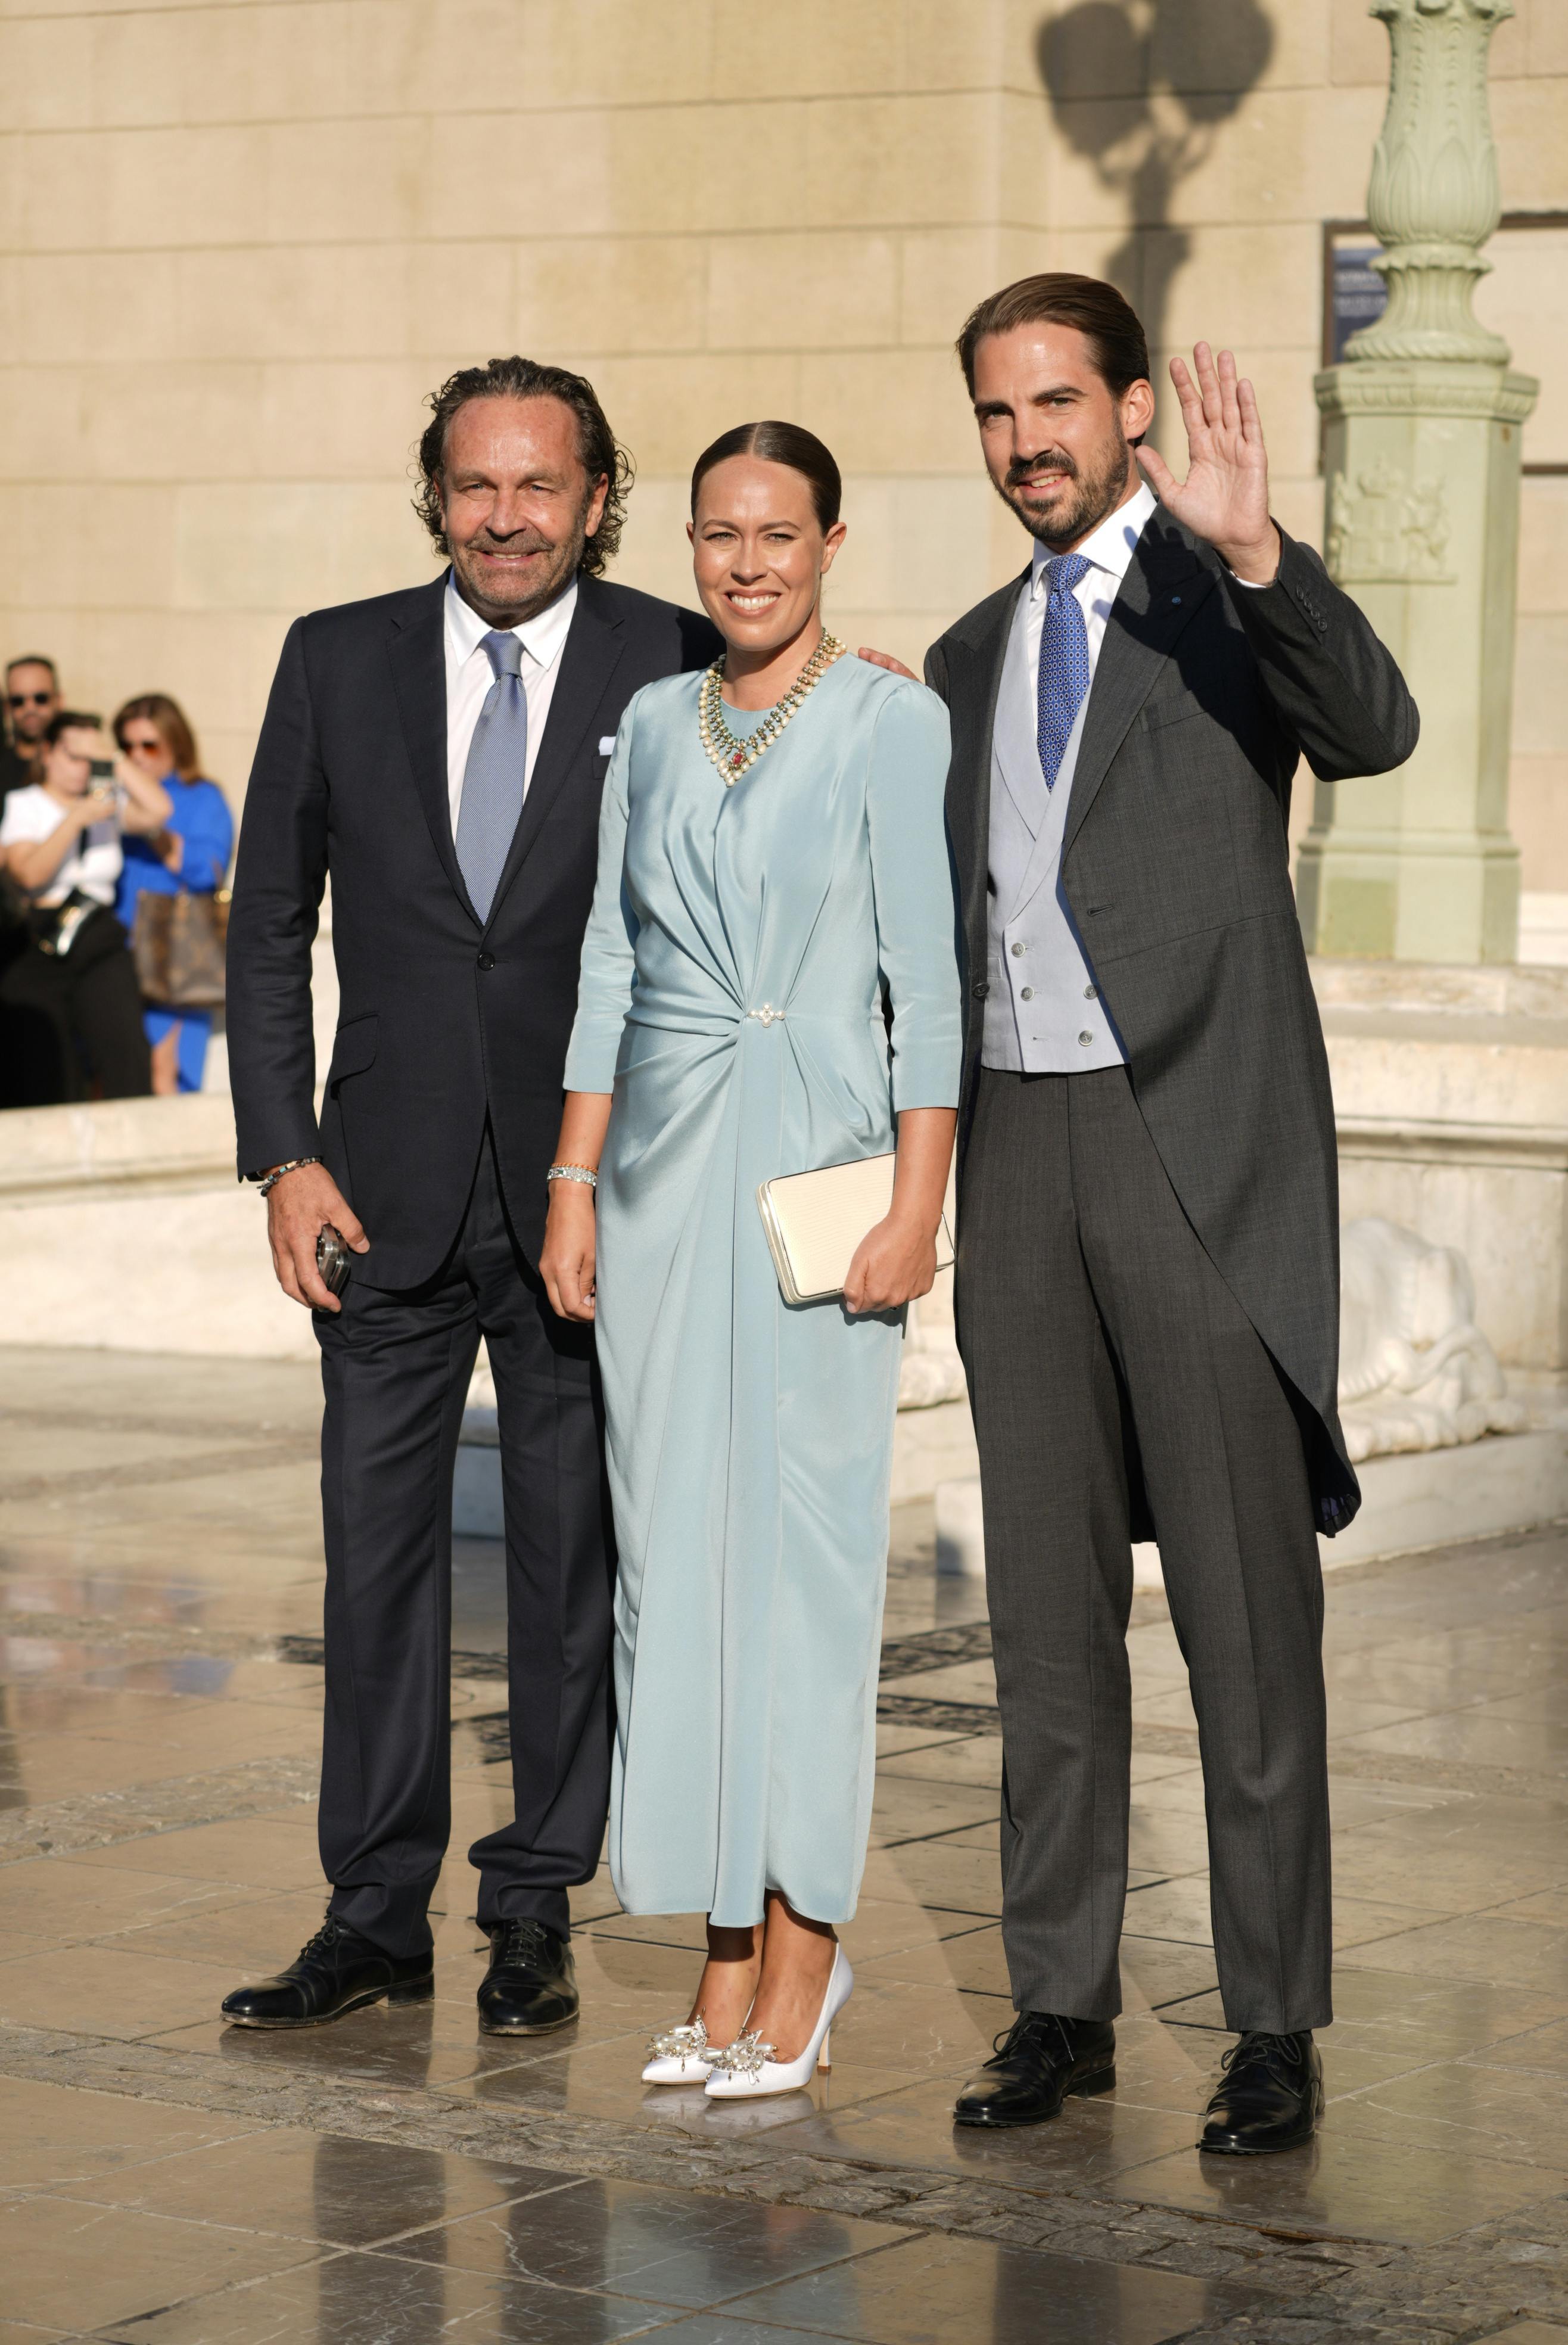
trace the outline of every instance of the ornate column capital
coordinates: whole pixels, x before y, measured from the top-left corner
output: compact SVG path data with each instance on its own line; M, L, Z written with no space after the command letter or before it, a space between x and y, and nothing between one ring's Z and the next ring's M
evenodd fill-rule
M1388 24L1391 52L1390 96L1369 186L1368 216L1385 249L1377 265L1389 281L1389 304L1381 320L1353 335L1346 348L1346 360L1442 359L1506 365L1511 354L1505 340L1479 325L1471 309L1474 284L1489 266L1478 249L1495 230L1501 208L1496 151L1491 127L1487 86L1488 47L1495 25L1513 14L1512 0L1372 0L1370 11Z

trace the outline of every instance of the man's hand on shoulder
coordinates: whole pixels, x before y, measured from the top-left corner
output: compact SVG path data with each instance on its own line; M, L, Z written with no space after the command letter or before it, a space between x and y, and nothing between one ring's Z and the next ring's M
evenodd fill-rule
M284 1293L306 1307L337 1313L342 1306L323 1282L316 1267L317 1245L324 1224L332 1224L356 1254L368 1253L370 1241L324 1165L310 1163L284 1174L268 1194L268 1232L276 1274Z
M860 646L856 655L861 660L911 681L919 681L909 668L894 656L866 646Z
M1171 359L1169 373L1179 402L1189 443L1189 472L1179 483L1156 451L1145 443L1135 450L1139 467L1165 509L1197 536L1210 543L1239 579L1257 586L1273 582L1281 552L1279 533L1269 513L1267 456L1255 394L1250 381L1238 377L1234 354L1223 349L1216 358L1207 342L1197 343L1193 355L1197 380L1180 357Z

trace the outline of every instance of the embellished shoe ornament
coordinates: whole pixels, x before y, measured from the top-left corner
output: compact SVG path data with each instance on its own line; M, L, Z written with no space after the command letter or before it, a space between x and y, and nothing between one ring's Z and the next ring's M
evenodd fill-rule
M774 2057L775 2047L754 2030L745 2032L728 2047L711 2054L712 2070L704 2088L706 2097L717 2100L745 2099L796 2091L808 2084L814 2070L830 2068L831 2025L851 1996L854 1982L851 1965L838 1946L814 2029L797 2059L783 2063Z
M715 2062L726 2056L710 2048L704 2022L700 2015L694 2021L676 2026L655 2037L650 2044L648 2062L642 2071L642 2082L652 2085L695 2085L706 2083Z

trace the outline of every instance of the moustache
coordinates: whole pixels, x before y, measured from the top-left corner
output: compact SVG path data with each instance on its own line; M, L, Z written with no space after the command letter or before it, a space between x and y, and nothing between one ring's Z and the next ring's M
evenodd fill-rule
M1078 469L1075 462L1065 452L1047 451L1029 460L1016 460L1009 465L1006 485L1010 488L1023 487L1034 475L1043 471L1059 472L1069 478L1077 478Z
M471 549L503 555L556 551L553 543L531 529L498 538L482 530L469 542Z

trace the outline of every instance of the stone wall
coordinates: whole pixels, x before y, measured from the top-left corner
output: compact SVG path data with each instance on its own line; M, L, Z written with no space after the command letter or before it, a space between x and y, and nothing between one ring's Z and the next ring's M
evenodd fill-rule
M834 624L908 656L1020 560L1018 533L981 482L950 339L971 300L1017 272L1054 264L1117 275L1167 348L1203 332L1236 342L1260 388L1285 523L1315 541L1321 510L1311 376L1320 355L1321 222L1359 216L1385 86L1385 36L1356 0L1060 0L1047 10L996 0L198 0L76 7L0 0L0 643L56 652L74 696L96 703L161 685L187 702L215 771L239 793L282 629L298 610L427 576L431 561L407 503L420 396L453 365L517 346L590 371L641 469L620 575L688 598L683 482L693 454L719 428L762 411L792 414L830 440L849 474L850 544L835 575ZM1528 889L1568 889L1568 718L1548 679L1568 664L1568 480L1526 482L1515 803ZM1493 109L1508 210L1568 209L1563 123L1568 25L1560 0L1522 0L1493 44ZM1519 362L1560 377L1542 316Z

